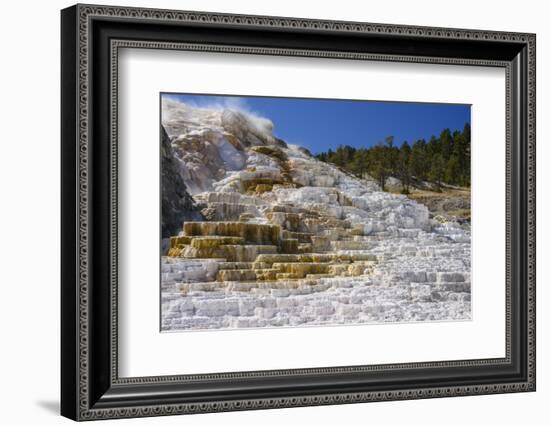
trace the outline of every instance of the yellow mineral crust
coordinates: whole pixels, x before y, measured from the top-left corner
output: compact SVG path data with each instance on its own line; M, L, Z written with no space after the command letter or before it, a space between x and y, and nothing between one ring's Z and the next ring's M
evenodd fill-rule
M277 244L280 238L280 227L275 225L257 224L242 222L186 222L183 226L183 235L196 237L201 236L223 236L242 237L245 241L257 244Z
M222 289L226 291L248 291L255 289L297 288L303 285L308 286L319 284L326 278L359 276L371 273L376 260L375 256L353 251L365 249L368 245L364 237L355 237L348 222L331 217L324 216L320 213L298 207L286 206L274 206L273 210L266 212L266 217L271 223L263 224L240 221L220 221L184 222L182 235L171 238L168 256L190 259L211 259L216 261L218 267L214 282L200 287L201 291L212 291ZM189 291L199 287L182 283L181 287L182 291ZM338 229L339 240L333 242L330 230ZM315 233L322 229L329 230L329 234ZM309 230L316 232L298 232Z

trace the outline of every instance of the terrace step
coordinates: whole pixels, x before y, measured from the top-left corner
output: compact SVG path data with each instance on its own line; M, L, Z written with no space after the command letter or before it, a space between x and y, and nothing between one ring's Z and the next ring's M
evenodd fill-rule
M252 281L256 280L257 276L255 271L250 269L234 269L232 270L219 270L217 276L217 281Z
M220 270L226 270L245 269L252 269L254 264L253 262L220 262L218 266L219 271Z
M244 222L185 222L183 225L183 232L185 236L191 236L195 237L206 236L218 236L241 237L247 242L263 245L277 245L280 239L281 233L280 227L276 225L259 224Z
M365 241L347 240L342 241L332 241L330 244L333 250L365 250L370 248L370 244Z
M189 245L194 248L199 249L217 248L222 245L240 245L245 243L244 238L240 237L224 236L207 236L205 237L193 237L190 242Z
M230 262L254 262L259 255L266 254L276 254L278 250L277 246L273 245L232 245L228 244L212 248L194 248L190 246L186 246L181 255L183 258L224 258Z
M311 237L315 235L314 233L306 232L295 232L284 230L280 233L284 239L296 239L301 243L310 243L312 242Z
M283 276L281 275L281 278L303 278L310 274L325 274L329 273L329 264L325 263L311 262L306 263L274 263L272 268L278 271L277 277L278 279L280 274L286 274Z

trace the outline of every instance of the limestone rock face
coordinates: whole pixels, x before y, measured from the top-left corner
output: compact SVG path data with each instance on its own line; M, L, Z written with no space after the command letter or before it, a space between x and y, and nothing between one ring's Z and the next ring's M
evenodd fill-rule
M267 145L274 144L275 141L272 135L273 123L266 119L247 116L240 112L229 110L224 110L221 116L221 123L225 130L233 135L246 146L262 145Z
M167 189L187 188L202 215L203 221L188 217L172 231L167 256L162 258L162 330L263 327L384 322L470 319L470 231L467 225L452 222L442 223L431 219L427 208L405 196L383 192L372 178L350 176L332 165L318 161L304 148L284 142L273 136L273 122L240 111L195 108L173 100L164 99L162 117L174 159L173 169L180 173Z
M185 183L180 173L181 165L179 161L175 158L171 147L169 138L164 128L161 126L161 156L162 166L161 170L162 188L162 238L166 238L175 235L179 232L184 221L191 220L201 220L202 216L191 196L187 192Z

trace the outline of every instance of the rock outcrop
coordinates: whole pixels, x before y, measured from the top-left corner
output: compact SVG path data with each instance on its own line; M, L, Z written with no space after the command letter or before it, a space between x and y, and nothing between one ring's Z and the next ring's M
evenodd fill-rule
M188 193L180 171L181 165L174 155L170 142L170 140L165 130L161 125L161 172L162 198L161 213L162 221L161 228L162 238L167 238L178 233L184 221L193 220L202 220L202 216L193 199Z
M382 192L372 178L358 179L314 158L307 150L274 138L272 122L235 111L194 108L172 100L163 100L163 123L170 137L175 160L179 163L179 176L201 210L204 221L189 219L172 234L167 255L162 258L162 330L367 323L371 322L470 319L470 230L456 222L439 223L431 219L426 207L404 196Z

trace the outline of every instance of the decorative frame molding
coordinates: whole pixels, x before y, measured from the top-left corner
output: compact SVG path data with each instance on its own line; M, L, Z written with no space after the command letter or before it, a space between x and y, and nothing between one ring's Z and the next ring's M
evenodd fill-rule
M62 11L62 224L62 414L76 420L176 414L455 396L535 390L535 36L531 34L287 18L83 5L77 5ZM506 280L506 357L501 359L465 360L459 361L309 369L119 379L117 364L117 127L117 91L118 49L124 47L208 51L245 54L286 55L362 60L434 63L502 67L506 69L506 157L507 241ZM275 386L270 397L254 398L228 393L202 400L200 396L168 398L162 389L193 385L212 388L233 379L249 380L253 386L269 387L270 380L281 378L295 380L310 376L326 384L336 375L350 377L349 391L322 391L322 385L314 392L279 391ZM468 385L444 384L422 387L401 384L389 389L378 389L371 383L362 387L350 384L361 375L384 372L398 375L408 370L429 371L439 377L454 368L466 371L491 366L505 370L509 380L479 380ZM299 37L310 32L330 37L345 35L350 40L374 40L365 51L348 50L335 39L334 44L339 49L307 48L292 46L281 47L277 34ZM200 30L215 27L235 33L238 44L212 43ZM246 29L257 33L271 31L275 34L273 46L252 46L246 44ZM141 39L123 26L129 23L141 24L143 30L159 34L159 41ZM418 56L386 51L390 42L410 46L420 45ZM466 56L446 56L424 53L437 51L436 43L453 47ZM168 28L190 28L190 41L177 40ZM107 259L98 255L99 245L109 254ZM109 178L99 178L98 163ZM462 46L479 49L468 53ZM107 189L108 195L101 195L100 188ZM107 234L99 234L97 229L105 229ZM514 252L520 259L512 261Z

